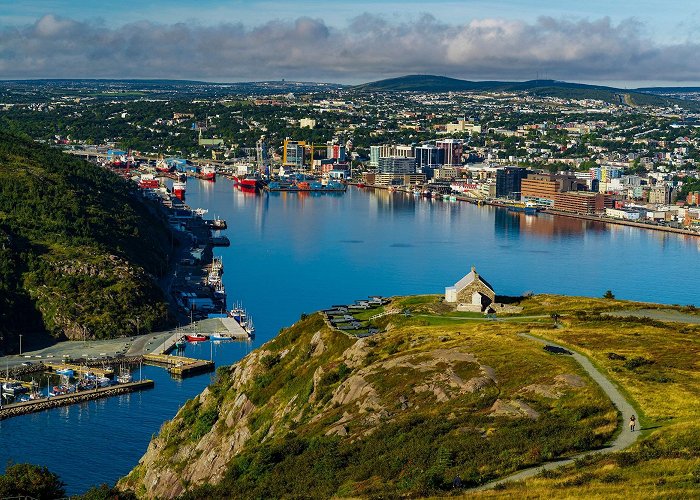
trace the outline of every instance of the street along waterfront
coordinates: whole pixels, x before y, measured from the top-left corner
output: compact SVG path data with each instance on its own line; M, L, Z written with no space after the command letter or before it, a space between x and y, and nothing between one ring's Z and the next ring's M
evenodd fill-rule
M226 270L223 277L230 305L239 300L255 318L256 336L251 344L238 342L210 346L208 342L187 346L186 355L208 359L211 352L217 366L233 363L306 313L373 295L440 293L475 266L500 294L520 294L526 291L599 296L610 288L618 298L686 305L696 301L695 278L700 270L698 238L560 217L514 213L499 208L418 198L408 194L350 188L344 193L245 193L234 188L232 182L220 177L216 182L188 179L186 201L191 207L209 209L207 217L226 219L231 246L214 251L223 257ZM0 460L28 461L51 467L68 485L68 493L78 493L99 482L112 483L130 471L145 451L151 437L179 407L205 387L214 375L206 374L179 381L172 379L162 368L144 367L143 376L155 381L155 389L19 417L0 422Z

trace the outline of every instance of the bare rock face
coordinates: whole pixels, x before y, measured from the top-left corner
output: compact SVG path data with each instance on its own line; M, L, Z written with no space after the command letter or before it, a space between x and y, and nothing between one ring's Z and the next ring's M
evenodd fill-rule
M492 406L490 415L496 417L527 418L535 420L539 417L539 413L524 402L519 400L505 400L497 399Z
M223 477L230 461L248 442L252 435L249 426L249 417L256 408L241 389L232 404L222 408L215 423L208 432L197 440L178 439L179 434L182 430L182 414L185 408L180 411L173 421L164 425L159 436L152 441L134 472L119 482L118 487L135 489L138 495L145 498L173 498L183 493L188 484L216 483ZM253 372L245 361L233 369L234 388L243 388ZM210 404L211 393L208 387L193 401L203 408ZM143 473L143 478L139 481L137 477L139 473ZM177 464L186 464L184 468Z

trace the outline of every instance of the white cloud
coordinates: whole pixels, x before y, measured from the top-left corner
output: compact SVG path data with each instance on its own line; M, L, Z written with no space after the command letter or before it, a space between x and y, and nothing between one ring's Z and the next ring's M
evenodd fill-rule
M274 21L250 27L240 23L224 23L214 26L181 23L159 24L145 21L112 27L102 22L87 22L47 15L28 26L0 28L0 78L182 78L226 81L277 78L340 81L359 81L416 73L434 73L470 79L532 79L538 72L552 78L582 81L700 81L700 60L696 56L700 48L698 43L659 44L646 35L644 26L631 19L615 24L608 18L573 21L544 17L528 22L492 18L473 20L465 24L450 24L426 15L409 22L390 22L380 17L364 14L353 19L343 28L333 28L320 19L301 17L293 21Z

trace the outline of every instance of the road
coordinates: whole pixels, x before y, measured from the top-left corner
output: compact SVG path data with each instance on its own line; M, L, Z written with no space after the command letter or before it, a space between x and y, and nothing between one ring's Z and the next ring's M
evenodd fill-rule
M567 459L548 463L525 469L505 478L487 483L479 487L467 490L464 492L473 492L487 490L503 483L522 480L536 475L545 470L551 470L572 463L576 460L595 453L605 454L622 450L634 443L640 435L640 431L630 432L628 425L629 417L636 413L632 405L619 391L612 382L601 373L591 362L588 358L575 352L571 355L583 368L587 373L602 389L622 415L622 430L610 445L604 449L588 451ZM541 339L522 332L520 336L540 343L571 350L569 348Z

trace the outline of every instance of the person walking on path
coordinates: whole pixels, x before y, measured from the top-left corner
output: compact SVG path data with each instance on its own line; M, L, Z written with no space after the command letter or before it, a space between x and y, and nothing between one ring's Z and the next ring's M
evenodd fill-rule
M632 432L634 432L635 429L636 419L634 415L632 415L629 422L630 430Z

